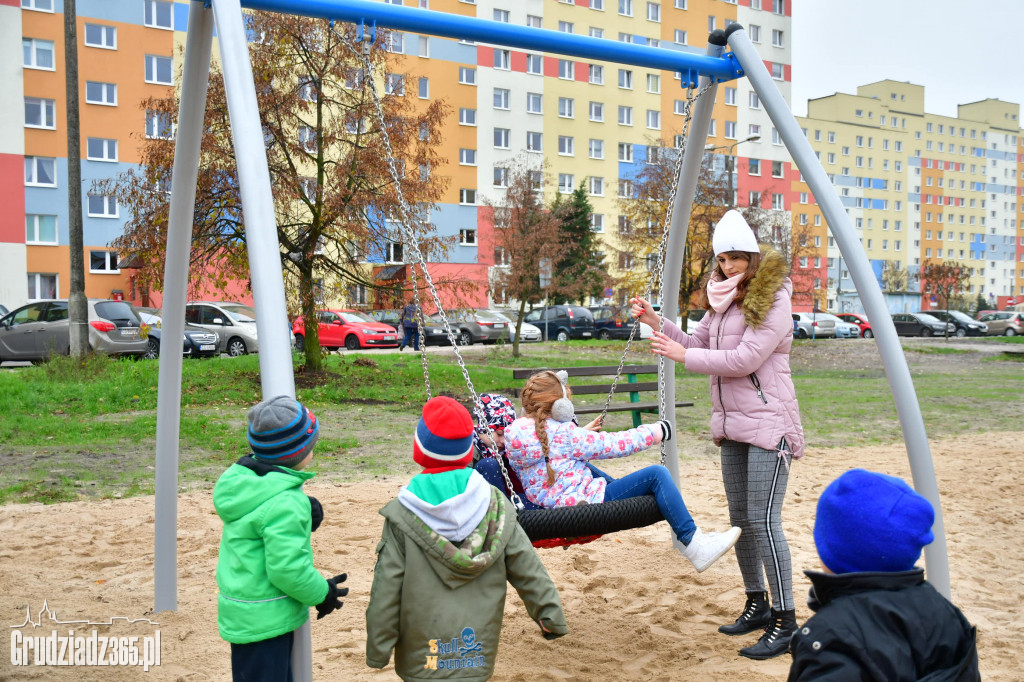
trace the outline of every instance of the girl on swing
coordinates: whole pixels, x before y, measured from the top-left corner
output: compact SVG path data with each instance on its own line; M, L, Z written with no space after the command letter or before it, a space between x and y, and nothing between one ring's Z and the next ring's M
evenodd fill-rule
M522 482L527 499L540 506L549 508L617 500L651 494L655 496L659 509L684 547L682 552L698 572L702 572L730 549L739 538L740 529L736 527L721 533L704 533L697 527L667 469L660 465L652 465L613 481L587 465L590 460L624 457L672 438L672 425L665 420L620 432L602 432L599 418L582 427L573 423L574 410L565 372L544 371L533 375L527 382L521 394L524 416L517 419L505 429L506 451L510 462Z

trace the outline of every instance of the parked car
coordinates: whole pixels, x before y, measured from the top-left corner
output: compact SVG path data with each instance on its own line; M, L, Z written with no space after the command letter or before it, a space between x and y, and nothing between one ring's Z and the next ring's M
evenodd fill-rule
M394 328L400 333L402 333L401 314L401 310L395 309L382 309L369 311L365 313L374 321L389 325Z
M999 335L1012 336L1024 334L1024 312L1003 311L990 313L982 317L980 321L987 325L987 335Z
M987 315L994 313L1001 312L997 310L980 310L975 314L975 319L980 320Z
M862 313L840 313L835 316L847 323L854 324L858 326L860 332L860 336L864 338L873 338L874 334L871 328L870 322L866 315Z
M593 314L586 307L564 304L537 308L527 313L525 320L541 329L544 340L555 339L559 341L566 341L570 339L588 339L593 337L595 331Z
M213 302L201 301L186 304L185 313L186 323L216 332L220 337L220 346L219 351L235 357L249 353L257 353L259 349L255 311L249 305L233 302Z
M185 323L183 338L183 357L214 357L219 355L220 338L218 333L196 326ZM147 340L147 350L143 357L150 359L157 359L160 354L162 331L162 319L163 315L160 309L149 307L133 307L143 324L143 335Z
M446 315L458 345L467 346L477 342L492 343L502 340L507 342L510 338L509 330L512 323L503 315L487 308L446 311ZM427 318L427 328L425 338L427 344L441 345L449 343L440 315L435 314Z
M0 319L0 362L10 360L33 361L42 360L54 354L68 355L70 351L68 300L45 300L31 303L16 309ZM142 322L127 302L91 298L87 303L88 317L88 345L94 351L115 356L140 356L146 353L148 342L141 334Z
M797 324L797 328L794 332L797 338L834 338L836 335L836 320L826 313L809 313L801 312L792 314Z
M945 335L947 331L951 335L955 333L955 326L951 323L944 322L926 313L903 313L891 314L898 336L921 336L928 337Z
M686 321L686 332L690 334L694 333L707 311L704 309L693 309L688 311Z
M321 310L316 313L318 321L319 343L322 348L337 349L343 346L350 351L368 347L398 347L400 339L399 334L393 326L376 321L366 314L359 311L347 309ZM295 336L295 348L301 352L305 349L306 330L303 318L299 316L293 323L292 330Z
M973 319L961 311L953 310L930 310L926 313L942 321L955 324L955 330L954 334L958 337L971 336L984 336L987 332L987 324Z
M537 327L524 321L521 326L521 331L522 337L519 341L523 343L530 342L540 342L542 335L541 330ZM517 312L511 311L497 310L493 309L489 311L505 318L509 324L509 342L514 344L515 340Z
M640 339L649 338L653 329L648 325L637 321L631 314L631 306L600 305L588 307L594 317L594 336L602 340L613 339L628 339L632 333L634 339ZM632 328L638 325L639 327L634 333Z
M836 338L860 338L860 329L858 325L843 320L837 316L829 313L822 313L820 312L812 315L819 324L826 320L831 320L834 324Z

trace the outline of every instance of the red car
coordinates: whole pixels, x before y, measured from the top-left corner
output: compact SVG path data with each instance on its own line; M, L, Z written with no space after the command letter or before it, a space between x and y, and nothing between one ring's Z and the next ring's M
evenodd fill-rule
M859 313L841 313L836 315L845 322L857 325L860 329L860 336L864 338L872 338L873 334L870 323L866 315Z
M319 343L322 348L337 349L343 346L350 351L368 347L397 347L400 339L395 327L375 321L362 312L349 309L317 311L319 326ZM303 319L299 316L293 324L292 329L295 336L295 347L300 351L304 350L305 342L305 327Z

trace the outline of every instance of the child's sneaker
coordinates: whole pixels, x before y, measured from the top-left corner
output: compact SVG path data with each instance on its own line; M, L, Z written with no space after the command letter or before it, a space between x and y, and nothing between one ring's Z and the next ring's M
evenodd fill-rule
M736 544L742 530L738 527L732 527L728 531L704 533L698 528L693 535L689 544L685 546L682 552L683 556L690 560L697 572L703 572Z

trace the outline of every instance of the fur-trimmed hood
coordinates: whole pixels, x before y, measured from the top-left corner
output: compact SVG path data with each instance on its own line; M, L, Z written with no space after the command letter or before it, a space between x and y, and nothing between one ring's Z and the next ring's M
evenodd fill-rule
M774 302L776 294L780 288L786 287L788 294L792 295L792 284L789 279L790 265L779 251L770 246L760 245L761 261L757 272L748 287L745 297L740 303L746 325L755 328L760 327Z

